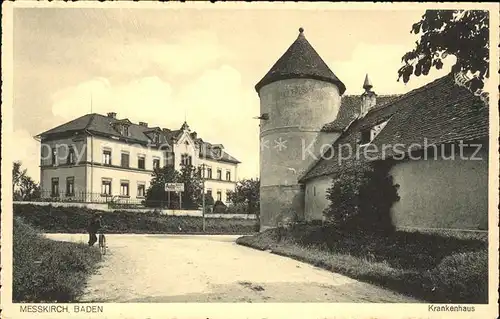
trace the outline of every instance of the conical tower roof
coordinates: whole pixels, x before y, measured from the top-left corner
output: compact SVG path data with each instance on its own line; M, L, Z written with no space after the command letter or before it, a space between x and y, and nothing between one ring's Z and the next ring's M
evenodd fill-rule
M370 88L373 88L373 86L368 76L368 75L367 73L364 81L363 88L368 91L372 89Z
M286 79L305 78L320 80L332 83L338 86L340 94L344 93L346 89L344 85L330 69L307 40L303 33L303 28L300 28L298 37L276 63L272 67L264 77L256 84L255 88L257 92L264 86L273 82Z

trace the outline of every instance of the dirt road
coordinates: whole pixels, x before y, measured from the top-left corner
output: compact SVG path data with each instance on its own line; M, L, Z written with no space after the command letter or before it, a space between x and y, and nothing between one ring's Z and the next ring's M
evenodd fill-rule
M82 302L365 302L419 302L412 299L372 285L364 283L287 258L237 245L234 241L239 236L145 235L107 235L108 251L97 273L90 278ZM46 234L50 239L80 242L87 242L87 237L83 234Z

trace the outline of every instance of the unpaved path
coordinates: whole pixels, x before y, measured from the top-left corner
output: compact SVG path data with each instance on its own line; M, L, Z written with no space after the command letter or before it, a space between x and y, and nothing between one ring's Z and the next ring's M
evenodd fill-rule
M82 302L366 302L419 302L402 295L291 259L237 245L234 241L239 236L161 235L117 235L107 234L108 251L97 273L90 278ZM87 242L87 237L83 234L46 234L51 239L79 242Z

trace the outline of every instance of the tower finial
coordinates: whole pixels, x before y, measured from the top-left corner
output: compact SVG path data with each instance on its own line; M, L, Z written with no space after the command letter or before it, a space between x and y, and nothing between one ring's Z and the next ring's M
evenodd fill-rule
M369 91L371 90L373 86L368 76L368 75L367 73L364 81L363 88L366 90L364 91Z
M302 27L299 28L299 32L301 35L304 31L304 28Z

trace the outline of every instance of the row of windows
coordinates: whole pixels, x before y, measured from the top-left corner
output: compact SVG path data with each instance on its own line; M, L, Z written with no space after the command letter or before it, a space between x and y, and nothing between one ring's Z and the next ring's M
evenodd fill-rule
M76 160L76 157L75 152L73 147L69 147L68 150L66 157L66 164L75 164ZM53 165L55 165L57 164L56 159L57 161L57 152L56 148L52 148L51 155L51 160Z
M67 177L66 180L66 189L65 196L70 197L75 195L74 182L74 177ZM51 196L54 197L59 197L60 193L59 182L59 178L55 177L57 178L52 178L51 189Z
M112 151L108 149L104 149L102 153L102 165L112 165ZM121 152L120 166L126 168L130 168L130 154L127 152ZM74 149L70 146L67 156L66 160L66 164L75 164L76 160ZM146 163L146 155L137 155L137 169L145 169ZM191 166L192 164L192 156L185 154L181 154L181 164ZM174 159L173 153L165 157L166 165L174 165L173 159ZM213 179L212 171L212 167L207 167L206 172L203 177L209 179ZM160 158L154 157L152 163L154 169L160 168ZM55 166L56 162L57 153L55 147L52 151L52 162ZM222 169L217 169L217 173L216 180L222 180ZM227 181L231 181L231 171L226 170L225 179ZM200 172L202 172L202 169L200 165Z
M206 174L203 174L203 178L212 179L213 179L212 169L211 167L207 167L206 170ZM231 172L230 170L226 170L225 179L227 181L231 181ZM222 180L222 169L217 169L217 180ZM199 171L202 172L204 171L200 165Z
M101 195L112 195L112 180L107 178L102 180L101 187ZM65 196L70 197L75 195L74 181L74 177L66 177L66 189ZM58 197L60 194L59 177L53 177L51 183L51 196ZM129 181L121 180L120 183L120 196L130 196L130 185ZM145 197L146 187L144 182L137 182L137 197Z
M217 190L216 195L217 196L213 199L216 201L222 201L222 190ZM229 202L229 195L231 191L232 190L226 190L226 202ZM207 189L206 194L213 197L212 189Z
M186 166L191 166L192 164L192 156L191 156L187 154L182 154L181 157L181 165Z
M112 195L112 179L107 178L103 178L101 184L101 194L104 195L108 196ZM127 197L130 196L130 182L127 180L120 180L120 182L119 195ZM136 186L137 188L137 197L144 197L145 195L146 189L145 182L138 182Z
M103 150L102 157L102 164L107 165L112 165L112 154L111 150ZM66 164L76 164L76 159L75 152L73 147L69 147L68 152L66 158ZM120 166L128 168L130 167L130 157L129 153L123 152L122 151L121 156ZM145 155L138 155L137 162L137 168L141 169L145 169L146 158ZM54 147L52 150L52 164L55 165L57 164L56 159L57 161L57 152ZM153 158L153 169L160 167L160 158ZM168 157L167 159L167 165L169 164Z
M103 178L101 184L101 195L112 195L112 179L108 178ZM120 187L119 191L120 196L130 196L130 182L126 180L120 180ZM74 177L66 177L66 196L74 196ZM51 195L55 197L59 196L60 192L59 187L59 179L59 177L52 178ZM145 195L146 187L144 182L137 182L137 197L144 197ZM215 200L222 201L222 190L217 190ZM230 190L226 190L226 201L229 201ZM207 189L206 195L213 196L211 189Z
M129 153L125 152L122 152L121 155L120 162L120 166L125 168L129 168L130 166L130 157ZM112 163L112 154L111 150L103 150L103 155L102 164L107 165L111 165ZM145 169L146 167L146 156L144 155L138 155L137 158L137 168L140 169ZM158 158L153 158L153 163L152 161L153 169L161 168L160 167L160 159Z

